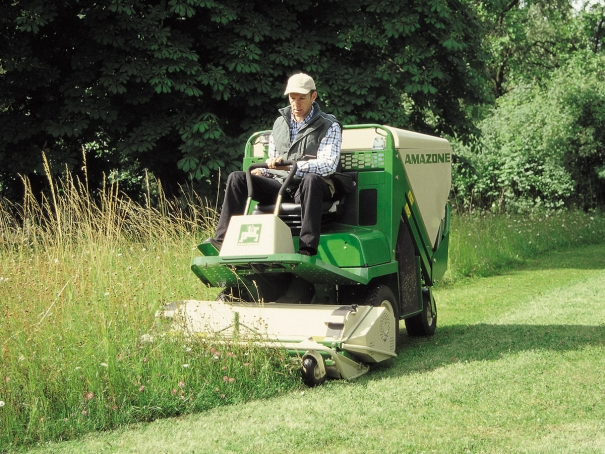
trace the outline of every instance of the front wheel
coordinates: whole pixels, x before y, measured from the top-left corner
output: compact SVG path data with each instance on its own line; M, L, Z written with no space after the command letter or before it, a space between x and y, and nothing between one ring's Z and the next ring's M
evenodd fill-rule
M405 319L406 330L410 336L432 336L436 330L437 320L437 312L436 305L432 299L430 294L430 290L426 288L422 289L423 301L423 305L421 313L412 317Z
M386 285L379 285L371 289L370 289L366 298L365 304L377 307L384 307L388 313L390 313L395 322L395 330L394 335L395 343L394 350L396 351L399 345L399 313L396 298L391 289Z
M312 356L308 356L303 360L302 369L302 379L303 383L309 387L313 387L318 386L322 384L326 381L327 375L326 373L321 371L318 365L316 358Z

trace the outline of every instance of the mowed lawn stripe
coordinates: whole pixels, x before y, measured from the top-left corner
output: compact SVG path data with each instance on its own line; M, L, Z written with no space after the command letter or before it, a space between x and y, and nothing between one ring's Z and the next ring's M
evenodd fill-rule
M374 367L368 375L352 382L332 381L317 389L303 389L277 398L220 408L196 415L153 422L102 434L94 434L77 441L43 446L31 452L48 453L108 452L115 453L202 453L207 452L264 453L302 452L361 453L375 452L400 453L605 453L605 244L561 253L552 253L498 276L469 280L437 288L439 326L435 337L411 339L406 336L397 359Z

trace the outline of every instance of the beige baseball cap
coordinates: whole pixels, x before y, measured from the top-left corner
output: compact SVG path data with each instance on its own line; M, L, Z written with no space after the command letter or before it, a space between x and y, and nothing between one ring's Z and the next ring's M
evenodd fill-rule
M314 81L309 75L303 73L299 73L294 75L289 78L287 86L284 95L288 95L289 93L293 93L308 94L311 90L315 90L316 88Z

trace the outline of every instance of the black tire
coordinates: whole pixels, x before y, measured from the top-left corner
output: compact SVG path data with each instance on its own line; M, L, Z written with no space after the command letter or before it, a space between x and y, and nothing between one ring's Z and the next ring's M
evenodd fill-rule
M318 386L322 384L326 381L327 375L325 372L322 375L318 367L317 360L312 356L307 356L303 361L301 373L302 373L302 380L305 385L309 387L313 387Z
M225 303L242 302L250 302L252 301L249 293L240 287L227 287L220 292L216 297L216 301L227 302Z
M396 298L391 289L386 285L382 284L371 288L366 295L365 304L377 307L385 307L387 311L391 313L395 321L395 351L399 346L400 342L399 337L400 337L399 326L399 312Z
M406 330L410 336L432 336L436 330L437 320L437 310L436 305L432 309L430 294L430 290L426 288L422 290L423 302L422 312L412 317L405 319Z

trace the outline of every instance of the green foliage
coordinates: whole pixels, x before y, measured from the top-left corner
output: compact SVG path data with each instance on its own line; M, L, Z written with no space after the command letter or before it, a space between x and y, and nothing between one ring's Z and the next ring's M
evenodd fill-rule
M552 208L568 205L575 205L587 209L602 206L605 201L605 181L602 176L605 160L605 94L603 90L605 55L578 52L571 58L566 66L554 72L545 87L537 85L519 87L499 99L497 108L479 125L482 135L466 144L456 143L456 152L460 158L454 167L454 184L456 200L460 207L467 209L474 207L489 208L499 211L526 209L536 206Z
M105 186L97 198L75 179L51 183L51 196L39 203L27 184L23 202L16 205L0 198L0 313L3 319L0 328L0 452L11 452L18 447L51 440L74 438L94 430L104 430L124 424L200 411L257 398L261 399L300 386L285 352L259 349L251 345L229 345L211 337L194 339L175 333L169 320L160 321L153 316L165 303L190 299L214 300L217 292L203 286L189 270L190 257L197 254L196 244L213 229L218 214L198 199L167 201L163 193L158 191L159 203L141 205L119 193L117 182Z
M527 1L513 0L500 0L488 2L470 0L475 4L485 30L485 47L488 54L488 65L493 93L497 97L502 96L519 82L528 81L540 81L548 78L551 71L565 63L567 57L578 45L577 23L571 1L567 0L531 0Z
M219 170L223 177L240 165L243 145L251 132L270 127L284 101L282 89L289 75L303 70L312 74L318 82L321 104L345 123L378 122L424 131L463 133L471 128L464 107L482 101L485 93L480 29L471 9L459 0L351 0L330 0L308 3L292 1L104 0L97 2L24 0L0 5L0 189L4 195L15 198L21 192L18 174L29 176L34 186L44 185L40 149L45 147L54 174L83 168L83 148L91 181L99 181L113 169L122 174L141 175L144 168L161 180L169 194L177 191L180 184L191 182L201 191L214 192Z
M406 2L388 1L376 2L354 1L347 3L342 14L331 15L337 28L346 31L338 35L338 47L343 50L340 54L347 62L345 67L336 66L330 68L331 83L329 95L330 106L345 123L364 122L386 123L426 132L440 133L454 131L464 133L471 129L462 107L485 99L480 32L477 21L472 11L460 2L433 1L429 2ZM347 18L354 16L359 11L364 11L364 21L347 22ZM344 104L338 100L348 100Z

